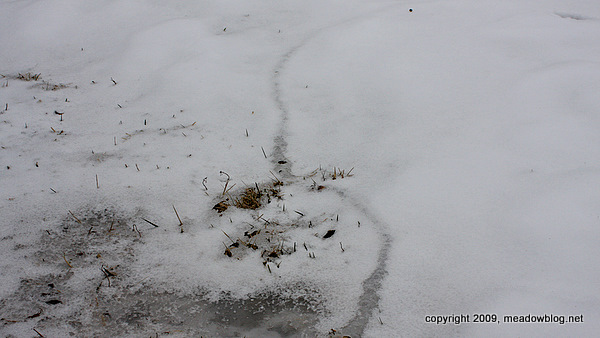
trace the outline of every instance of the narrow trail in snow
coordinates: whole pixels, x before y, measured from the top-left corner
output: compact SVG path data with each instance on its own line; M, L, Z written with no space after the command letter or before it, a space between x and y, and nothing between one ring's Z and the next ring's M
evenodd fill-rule
M362 292L358 300L358 309L345 327L338 329L340 333L354 337L361 337L373 316L373 312L378 306L380 298L379 292L384 278L387 272L386 268L392 240L388 231L389 227L381 220L366 205L343 189L331 188L350 207L356 209L368 219L376 228L381 238L381 246L377 254L376 267L367 279L362 282ZM335 24L318 29L282 55L273 72L273 98L280 113L280 119L278 128L273 140L274 145L271 155L271 161L275 170L286 182L293 182L303 177L294 175L292 168L293 163L288 158L288 122L290 113L283 97L283 90L281 80L282 74L288 63L294 56L296 52L305 46L307 42L317 36L320 32L349 23L362 21L387 10L391 7L396 7L397 3L363 15L344 20Z

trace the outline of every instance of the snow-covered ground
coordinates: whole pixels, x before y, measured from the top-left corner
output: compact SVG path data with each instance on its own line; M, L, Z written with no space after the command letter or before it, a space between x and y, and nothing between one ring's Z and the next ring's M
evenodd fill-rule
M252 336L256 337L349 335L370 337L425 336L591 336L600 331L600 17L598 0L439 0L435 1L327 0L242 0L152 1L0 0L0 332L5 336ZM504 323L505 316L530 315L554 317L554 323ZM495 314L499 323L474 323L477 314ZM241 209L245 197L262 201L258 209ZM584 323L555 323L571 315ZM431 315L450 323L430 323Z

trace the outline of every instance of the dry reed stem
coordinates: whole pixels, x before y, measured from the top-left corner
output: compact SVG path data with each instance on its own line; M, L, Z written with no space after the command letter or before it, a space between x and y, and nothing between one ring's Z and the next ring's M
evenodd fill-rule
M144 218L141 219L148 223L154 226L155 227L159 227L159 226L152 222Z
M73 267L70 263L66 258L66 254L64 252L63 254L63 258L65 262L69 267L69 268L73 268Z
M179 215L174 205L172 205L177 217L179 221L179 225L182 226L183 224Z
M82 223L69 209L68 211L75 220L80 224L82 224Z

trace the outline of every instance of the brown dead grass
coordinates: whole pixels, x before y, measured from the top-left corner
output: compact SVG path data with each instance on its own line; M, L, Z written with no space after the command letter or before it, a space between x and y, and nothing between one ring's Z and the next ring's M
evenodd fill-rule
M235 206L239 208L246 209L250 209L254 210L260 208L262 204L261 205L261 201L262 193L257 189L251 188L247 188L244 192L236 202Z

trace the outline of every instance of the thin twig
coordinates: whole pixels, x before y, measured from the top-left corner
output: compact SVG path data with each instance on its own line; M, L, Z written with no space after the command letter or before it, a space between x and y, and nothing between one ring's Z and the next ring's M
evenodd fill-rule
M132 231L136 231L141 238L142 236L142 235L138 228L137 229L137 225L135 224L133 224L132 229ZM112 229L112 224L111 227Z
M233 240L226 232L222 230L222 231L227 237L228 238L234 243L236 242L234 241Z
M227 179L226 183L225 183L223 191L222 196L224 196L227 190L227 186L228 186L229 179Z
M276 182L279 182L277 183L281 182L277 177L272 171L269 171L274 178L275 178Z
M224 195L229 193L230 190L235 187L236 183L235 183L230 187L228 188L230 189L226 189L228 190L224 192Z
M220 175L226 175L228 179L229 181L230 179L230 175L223 171L220 171Z
M159 227L159 226L152 222L144 218L142 218L143 220L152 225L155 227Z
M73 267L70 263L66 258L66 256L64 252L63 254L63 258L65 262L69 267L69 268L73 268Z
M179 225L182 226L183 224L183 222L182 222L180 217L174 205L173 204L173 208L179 221Z
M226 175L227 177L227 178L223 191L222 196L224 196L228 190L227 189L228 184L230 180L230 175L223 171L220 171L220 175Z
M71 215L78 223L82 224L82 223L69 209L68 211Z

